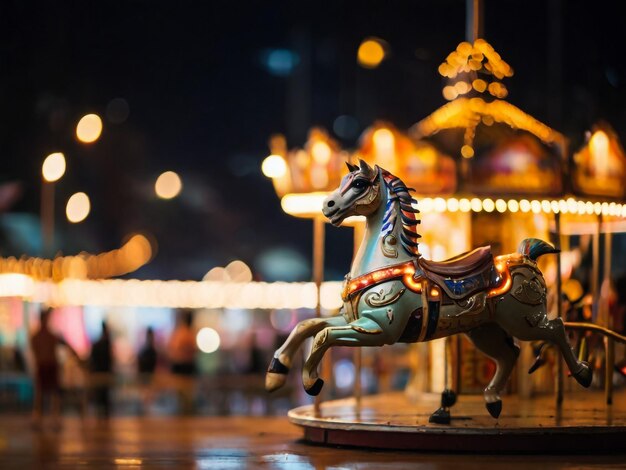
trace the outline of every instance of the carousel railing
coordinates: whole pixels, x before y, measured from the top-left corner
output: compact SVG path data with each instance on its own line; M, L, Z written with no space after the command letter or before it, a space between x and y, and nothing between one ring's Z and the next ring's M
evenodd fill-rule
M589 331L600 334L604 336L605 362L605 395L607 404L612 404L613 388L613 377L615 361L615 341L626 344L626 336L621 335L605 327L591 323L579 322L565 322L565 329L579 331ZM579 355L586 356L586 343L584 340L581 344Z

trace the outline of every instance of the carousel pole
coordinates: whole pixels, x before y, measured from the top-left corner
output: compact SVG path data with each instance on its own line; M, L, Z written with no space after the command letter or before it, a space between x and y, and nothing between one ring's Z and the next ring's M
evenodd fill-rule
M555 248L560 251L557 254L557 268L556 277L557 299L557 318L562 318L562 282L561 247L561 226L560 213L556 211L554 215L555 221L555 230L556 234L555 239ZM558 355L557 360L556 395L556 403L557 407L561 407L563 400L564 372L562 355Z
M467 12L466 21L466 41L472 43L477 39L482 37L484 32L483 29L483 4L482 0L466 0L466 8Z
M361 406L362 390L361 376L362 366L362 348L354 348L353 356L355 373L354 386L354 391L355 403L358 410ZM364 236L364 231L365 227L363 222L356 222L354 226L354 252L353 256L356 256L357 251Z
M609 308L609 292L611 277L612 233L607 230L604 233L604 267L601 294L603 326L610 329L613 328L612 320ZM605 356L605 396L607 405L612 405L613 385L613 371L615 359L615 350L613 337L604 336Z
M317 292L316 313L316 317L321 317L321 286L323 281L324 261L325 227L325 222L322 215L316 215L313 220L313 281L315 284ZM330 369L330 354L324 356L321 369L321 373L328 376ZM314 403L314 408L316 415L320 411L321 395L316 395Z
M600 285L600 304L599 308L600 316L602 326L609 328L612 328L611 319L609 309L609 298L607 289L609 288L611 279L611 266L612 244L612 234L606 229L603 234L604 241L603 252L603 266L602 281Z
M599 294L599 269L600 247L600 238L602 230L602 215L598 214L597 231L592 237L592 265L591 288L592 300L592 321L595 322L598 320Z

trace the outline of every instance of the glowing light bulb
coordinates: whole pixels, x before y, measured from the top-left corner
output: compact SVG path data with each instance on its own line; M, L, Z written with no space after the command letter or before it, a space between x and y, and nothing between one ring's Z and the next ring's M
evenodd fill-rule
M495 204L493 200L490 199L486 199L482 201L483 210L487 212L493 212L493 211L495 208Z
M444 212L446 209L446 203L445 199L441 198L435 198L434 201L434 210L437 212Z
M463 198L459 200L459 210L462 212L469 212L472 208L471 201L465 198Z
M531 203L527 200L524 199L519 202L519 207L521 211L525 213L530 211L531 209Z
M87 114L80 119L76 128L76 135L79 141L86 143L93 143L100 137L103 127L101 118L95 114Z
M47 156L43 163L42 168L42 175L45 180L49 182L54 182L60 179L64 175L66 168L66 161L63 153L59 152L55 152Z
M358 63L363 67L372 69L378 67L385 57L385 50L380 40L373 38L363 41L360 45L357 54Z
M506 201L502 200L503 199L499 199L495 201L495 207L498 212L503 213L507 210L507 205Z
M198 331L196 338L196 343L198 347L202 352L207 353L212 353L218 350L221 342L220 337L218 332L212 328L208 327L204 327Z
M460 204L458 199L454 198L451 198L447 200L447 208L449 212L456 212L459 210Z
M390 129L385 128L381 128L376 130L373 135L373 143L377 150L377 153L386 154L393 153L395 145L395 139L393 134Z
M473 198L470 202L471 206L471 210L475 212L480 212L482 209L482 204L481 200L477 198Z
M79 192L72 195L69 199L66 206L66 215L68 220L73 223L77 223L83 221L88 215L90 211L90 201L87 195L83 192Z
M287 170L287 165L283 157L279 155L271 155L263 160L261 169L264 175L269 178L280 178L286 174Z
M157 179L155 183L155 191L158 197L165 199L171 199L177 196L180 192L182 188L182 183L180 178L178 174L172 171L166 171L160 175Z
M461 153L464 158L472 158L474 155L474 149L469 145L463 145L461 149Z

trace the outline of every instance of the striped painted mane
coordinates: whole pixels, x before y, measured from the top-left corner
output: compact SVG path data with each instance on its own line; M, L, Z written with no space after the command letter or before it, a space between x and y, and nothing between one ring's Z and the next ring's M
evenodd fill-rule
M381 237L385 237L392 233L398 220L402 223L402 228L400 232L400 242L404 250L411 256L419 256L418 245L417 240L422 236L416 232L416 227L421 221L415 217L420 211L411 206L417 202L409 193L415 189L407 188L404 182L394 175L383 169L380 169L387 189L387 201L381 233Z

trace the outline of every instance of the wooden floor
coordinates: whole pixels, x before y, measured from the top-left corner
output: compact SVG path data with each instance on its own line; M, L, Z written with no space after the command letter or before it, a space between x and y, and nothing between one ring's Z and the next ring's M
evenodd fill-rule
M84 423L74 417L66 418L60 431L47 424L39 431L32 430L27 416L0 416L0 469L55 468L136 468L266 469L374 469L378 470L408 468L423 469L462 469L504 468L508 470L534 468L626 468L626 446L622 445L617 454L606 453L595 455L572 453L577 450L573 445L570 453L558 455L475 454L468 456L453 446L443 452L378 451L359 448L342 448L309 444L302 439L303 430L284 417L118 417L106 421L88 420ZM497 425L504 428L513 424L522 410L507 400L503 414ZM593 422L594 418L589 413L589 402L578 402L575 408L579 408L581 422ZM422 421L427 415L412 418L401 412L397 419ZM461 427L470 424L461 420L454 426ZM620 410L616 418L621 422L625 417ZM554 422L554 417L546 416L542 418ZM622 394L617 398L620 402L626 397Z

